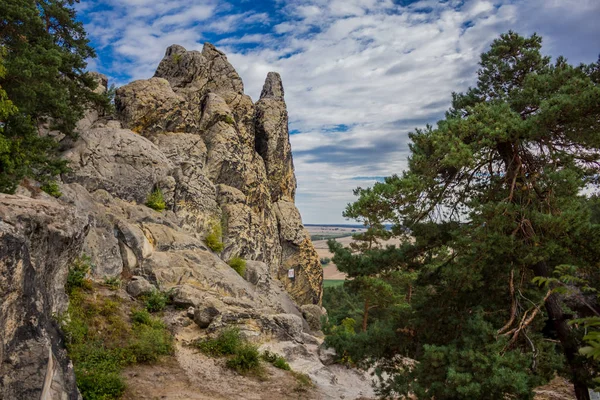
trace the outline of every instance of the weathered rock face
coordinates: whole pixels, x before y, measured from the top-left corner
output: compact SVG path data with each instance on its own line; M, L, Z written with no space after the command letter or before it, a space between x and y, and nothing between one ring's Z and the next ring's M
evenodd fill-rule
M295 197L296 182L294 171L288 128L288 118L286 105L284 99L284 91L280 76L274 72L269 72L259 100L256 104L256 150L264 160L268 178L268 182L272 200L274 202L281 200L293 202Z
M271 275L282 280L287 290L299 304L321 304L322 269L294 202L296 185L288 129L288 119L282 82L278 74L268 73L260 99L256 104L244 93L241 79L224 54L208 43L201 52L189 51L178 45L169 47L153 78L134 82L117 90L115 102L120 122L127 130L118 129L113 121L96 128L97 123L81 133L81 139L67 155L76 168L65 180L81 184L90 192L101 189L120 199L142 203L153 188L159 187L164 194L168 210L174 214L174 225L201 240L215 224L222 224L224 248L220 255L224 261L236 256L265 263ZM289 269L295 270L295 278L287 279ZM96 236L106 233L95 228Z
M65 311L67 306L67 299L64 289L69 264L81 251L87 231L88 223L87 218L79 214L77 210L43 194L38 198L0 194L0 399L78 399L78 394L73 371L61 342L61 336L53 316Z

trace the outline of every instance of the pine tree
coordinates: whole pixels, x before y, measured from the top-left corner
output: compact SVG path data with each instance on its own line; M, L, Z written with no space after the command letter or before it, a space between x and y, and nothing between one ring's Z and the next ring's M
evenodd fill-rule
M93 103L107 107L108 101L107 97L91 92L97 84L85 71L86 59L95 55L88 43L82 24L75 20L74 0L15 0L11 1L0 1L0 47L4 53L3 58L4 76L0 77L0 85L18 111L2 116L2 156L0 160L0 191L12 192L25 175L46 183L65 168L65 163L57 159L55 140L49 137L41 137L38 133L38 127L45 123L67 135L72 135L77 121L81 118L86 107Z
M550 278L554 270L566 264L590 282L590 286L599 287L600 226L593 223L582 190L600 184L600 90L597 64L573 67L561 56L553 63L541 54L541 37L534 35L526 39L510 31L493 42L489 51L481 56L477 85L463 94L453 94L452 106L443 121L411 134L409 168L402 175L389 177L366 192L358 192L362 209L375 210L378 220L395 222L395 234L409 232L412 239L395 251L398 269L410 264L418 274L410 309L395 321L397 351L378 360L378 371L383 373L380 394L413 393L421 399L532 399L532 388L548 380L558 371L572 380L578 400L589 398L588 387L598 373L598 363L580 354L584 330L569 321L576 317L585 317L588 310L575 298L533 283L534 278ZM417 365L398 363L397 354L417 359Z

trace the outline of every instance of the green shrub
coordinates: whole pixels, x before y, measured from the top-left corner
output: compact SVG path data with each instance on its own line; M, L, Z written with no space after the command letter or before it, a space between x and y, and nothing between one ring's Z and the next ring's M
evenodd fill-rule
M228 115L223 115L222 117L223 121L227 123L228 124L232 125L236 122L235 121L232 116Z
M163 194L160 188L156 188L152 193L150 193L146 201L145 205L157 211L162 211L166 208L166 204L164 200Z
M274 363L273 364L275 367L280 369L290 371L291 369L290 365L287 362L283 357L278 357Z
M75 288L83 288L90 289L90 282L85 278L91 269L90 258L84 255L75 259L73 263L69 268L66 285L66 291L69 295Z
M285 358L275 353L269 352L271 351L265 350L261 356L261 358L265 361L271 363L274 367L285 370L290 371L291 369Z
M39 188L51 196L58 198L62 196L62 194L60 191L58 183L55 181L48 181Z
M162 292L156 289L155 289L148 293L142 296L142 301L143 299L146 309L150 312L156 312L164 310L170 299L169 293Z
M245 273L246 269L246 260L243 259L239 257L234 257L228 262L229 266L235 270L239 275L243 277Z
M241 347L238 348L231 358L227 359L226 365L228 368L236 370L239 374L245 374L251 371L257 371L260 367L260 358L259 353L257 347L253 345L248 343L244 343Z
M80 368L75 368L77 385L84 400L105 400L120 399L126 387L125 382L118 372L106 371L95 368L91 370L83 370Z
M73 363L78 387L84 400L115 400L120 398L125 389L125 384L120 373L125 366L137 363L150 363L155 361L162 355L171 354L173 350L173 338L164 323L144 309L123 309L125 302L115 296L107 297L93 292L93 288L85 290L80 286L74 285L69 293L69 307L67 313L57 318L65 337L68 354ZM131 318L126 318L129 311ZM81 279L75 281L81 283Z
M224 245L222 241L222 228L220 223L213 223L210 228L210 232L205 239L205 243L209 248L215 252L219 253L223 251Z
M106 277L104 280L103 284L107 286L112 290L118 290L121 286L122 282L121 281L118 277Z
M134 324L140 324L151 325L152 323L152 317L148 311L144 309L140 310L133 310L131 315L131 319Z
M240 335L239 329L235 328L227 328L220 333L216 338L198 341L194 344L199 350L208 355L213 356L222 356L235 354L237 350L243 346L244 342Z
M327 257L323 257L325 258L320 258L320 262L322 266L329 264L331 261L331 259Z
M130 350L135 357L136 361L142 363L150 363L158 360L159 356L164 355L171 354L173 350L173 341L172 337L162 322L151 319L150 324L138 324L134 326L134 338L133 342L130 346Z

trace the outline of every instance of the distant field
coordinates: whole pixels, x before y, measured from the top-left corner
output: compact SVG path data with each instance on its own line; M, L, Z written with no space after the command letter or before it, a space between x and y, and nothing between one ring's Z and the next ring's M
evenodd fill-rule
M323 240L336 239L346 237L348 237L352 235L352 233L343 233L335 234L331 233L333 234L321 234L311 235L310 237L312 242L317 241Z
M333 254L329 250L327 243L327 239L333 239L345 246L349 246L353 241L352 234L366 231L364 227L354 226L330 225L307 225L306 227L310 235L314 246L320 258L332 258ZM346 277L345 273L339 271L332 261L323 267L324 277L324 283L325 287L335 286L343 283ZM399 240L394 238L384 243L396 245L400 244Z

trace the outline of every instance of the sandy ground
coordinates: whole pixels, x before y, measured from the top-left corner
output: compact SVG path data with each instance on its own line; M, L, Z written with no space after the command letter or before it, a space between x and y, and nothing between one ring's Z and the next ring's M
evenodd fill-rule
M188 345L194 339L201 335L199 328L180 313L172 312L167 318L179 325L175 330L176 346L175 355L163 357L157 365L135 365L127 368L123 373L127 383L127 388L123 400L184 400L294 400L373 399L373 393L370 387L370 382L362 372L335 365L325 367L318 360L315 347L301 357L295 357L295 361L290 360L290 364L295 371L310 374L314 384L313 388L300 387L295 377L289 372L278 369L264 362L264 372L259 376L243 376L225 367L225 359L208 357ZM295 345L288 342L268 342L267 346L281 354L285 354L284 348Z

